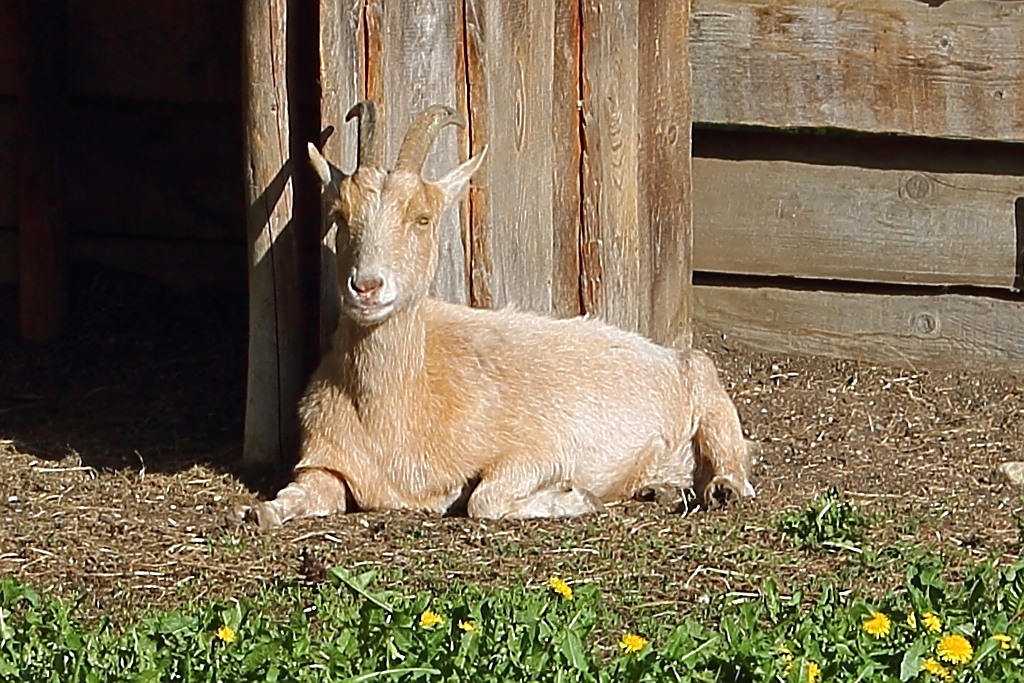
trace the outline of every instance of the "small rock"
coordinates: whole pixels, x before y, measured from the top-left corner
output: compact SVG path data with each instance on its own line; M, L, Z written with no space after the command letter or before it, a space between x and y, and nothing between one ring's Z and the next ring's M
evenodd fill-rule
M1007 483L1014 486L1024 486L1024 462L1016 461L1018 462L1006 462L999 466L996 471L997 479L1004 483Z

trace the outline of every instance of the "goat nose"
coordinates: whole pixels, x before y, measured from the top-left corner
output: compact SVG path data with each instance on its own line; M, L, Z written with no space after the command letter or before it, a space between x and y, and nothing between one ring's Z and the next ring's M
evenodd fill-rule
M349 278L349 285L356 294L364 296L373 294L383 287L383 278L378 275L361 276L354 276Z

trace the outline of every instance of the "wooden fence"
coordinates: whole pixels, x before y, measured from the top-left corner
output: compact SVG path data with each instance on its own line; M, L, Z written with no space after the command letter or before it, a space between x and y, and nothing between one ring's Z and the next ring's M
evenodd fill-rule
M1024 300L1019 293L1024 273L1024 56L1024 1L958 0L940 3L911 0L761 0L694 0L691 27L694 121L713 124L695 132L694 205L695 318L768 350L809 352L926 367L937 365L981 365L1020 373L1024 368Z
M351 104L366 97L380 103L387 153L392 158L414 114L431 103L453 104L464 113L469 128L443 130L424 168L427 178L439 175L488 144L489 155L460 211L447 215L440 225L441 260L433 291L448 300L489 307L510 304L563 316L592 313L670 344L689 344L690 228L690 114L688 48L688 3L677 0L467 0L373 0L363 3L320 0L322 124L338 128L326 141L326 157L345 171L355 167L355 131L342 120ZM286 81L287 1L246 1L249 157L247 162L250 242L250 366L245 455L249 463L272 460L292 447L291 424L303 374L299 323L304 299L296 278L294 237L286 230L290 188L283 171L290 147ZM323 236L320 303L321 341L325 346L337 316L332 233Z

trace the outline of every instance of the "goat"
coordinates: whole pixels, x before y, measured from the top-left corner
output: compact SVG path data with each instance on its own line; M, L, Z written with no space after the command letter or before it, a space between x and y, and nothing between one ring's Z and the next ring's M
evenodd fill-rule
M464 125L461 116L448 106L432 105L419 114L404 137L393 171L384 169L376 106L368 101L355 105L345 119L359 118L358 165L352 175L341 174L310 143L309 154L337 230L337 274L342 313L332 346L320 363L300 403L301 451L294 478L272 501L257 503L248 513L266 530L296 517L325 516L350 509L422 509L444 514L459 506L476 518L531 518L573 516L601 510L604 503L631 497L645 490L695 489L709 502L717 491L752 498L747 447L735 407L721 384L712 360L699 350L673 350L593 318L556 319L512 309L482 310L441 301L427 296L438 262L438 217L460 197L486 154L486 148L433 183L422 179L420 170L438 132L448 124Z

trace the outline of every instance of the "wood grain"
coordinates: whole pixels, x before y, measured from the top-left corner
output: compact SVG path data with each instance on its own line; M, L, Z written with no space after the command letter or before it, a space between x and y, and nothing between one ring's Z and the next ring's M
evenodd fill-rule
M243 36L244 170L249 256L249 336L247 397L243 459L248 466L265 466L291 454L297 438L293 415L303 384L302 302L296 238L291 222L293 209L292 170L289 165L289 114L286 71L287 0L246 0L244 7Z
M16 34L19 38L18 123L16 129L18 148L18 180L19 314L22 337L32 341L52 340L62 332L65 322L67 305L64 146L61 133L66 129L67 85L67 9L65 0L21 0L18 4Z
M639 36L639 117L638 183L640 208L640 224L647 234L650 269L650 317L641 323L641 329L656 342L686 348L691 345L690 311L693 259L692 212L690 71L688 49L689 2L685 0L647 0L640 3L639 26L644 27Z
M691 33L695 121L783 127L836 127L870 132L1023 141L1024 133L1024 1L959 0L938 5L914 0L753 0L694 0Z
M443 104L458 108L456 79L464 76L456 72L457 53L461 28L455 3L439 0L370 0L366 8L368 49L367 94L382 104L387 158L393 161L404 136L415 115L431 104ZM440 260L432 292L446 300L464 303L468 302L468 278L461 226L457 211L453 208L443 216L439 224ZM439 134L422 170L427 180L436 179L459 164L457 131L448 127Z
M358 149L356 124L346 124L344 118L349 109L363 97L364 88L365 58L362 6L361 0L320 0L321 88L321 120L324 127L334 127L334 132L327 140L323 150L327 159L345 172L351 173L356 166ZM336 272L336 227L323 216L321 235L319 330L321 352L328 348L337 325L340 306Z
M9 227L0 227L0 283L16 283L18 278L18 254L17 233L16 229Z
M737 161L694 158L695 268L703 271L899 283L965 285L1010 288L1014 283L1017 246L1013 202L1024 193L1024 177L1003 175L942 173L818 165L781 161Z
M766 352L818 354L923 369L932 367L967 366L1020 373L1024 363L1024 302L952 294L913 296L802 291L768 288L716 287L701 286L695 287L695 319Z
M68 0L70 45L73 58L70 63L72 92L83 95L169 102L239 102L240 53L241 0L148 0L141 2L134 0Z
M88 100L70 105L64 141L68 177L74 180L67 187L67 216L69 232L219 241L244 242L243 180L238 168L242 149L238 108L218 105L184 105L168 107L152 103L125 103L113 108L108 103Z
M17 47L18 43L15 32L15 15L17 0L0 0L0 95L15 95L17 88Z
M17 224L15 203L17 167L16 134L17 107L13 100L9 102L0 102L0 227L5 226L11 227Z
M69 262L89 261L125 271L140 273L178 292L186 292L199 286L212 285L246 286L247 245L240 243L218 243L190 240L142 239L114 236L71 235L69 241ZM2 266L2 231L0 231L0 270Z
M581 54L579 5L575 2L555 2L552 95L552 219L553 223L552 300L552 312L561 317L571 317L582 313L580 294L581 167L580 72Z
M472 211L473 291L487 293L478 303L499 307L512 304L535 311L551 312L552 302L553 235L552 194L547 191L553 171L552 98L554 23L555 3L520 0L469 0L465 6L469 83L469 96L474 154L488 144L488 156L474 183L483 187L483 192L474 193Z
M650 261L647 236L641 229L637 194L638 66L638 0L582 0L582 106L583 128L582 165L583 181L581 257L583 309L627 330L639 330L650 315Z

